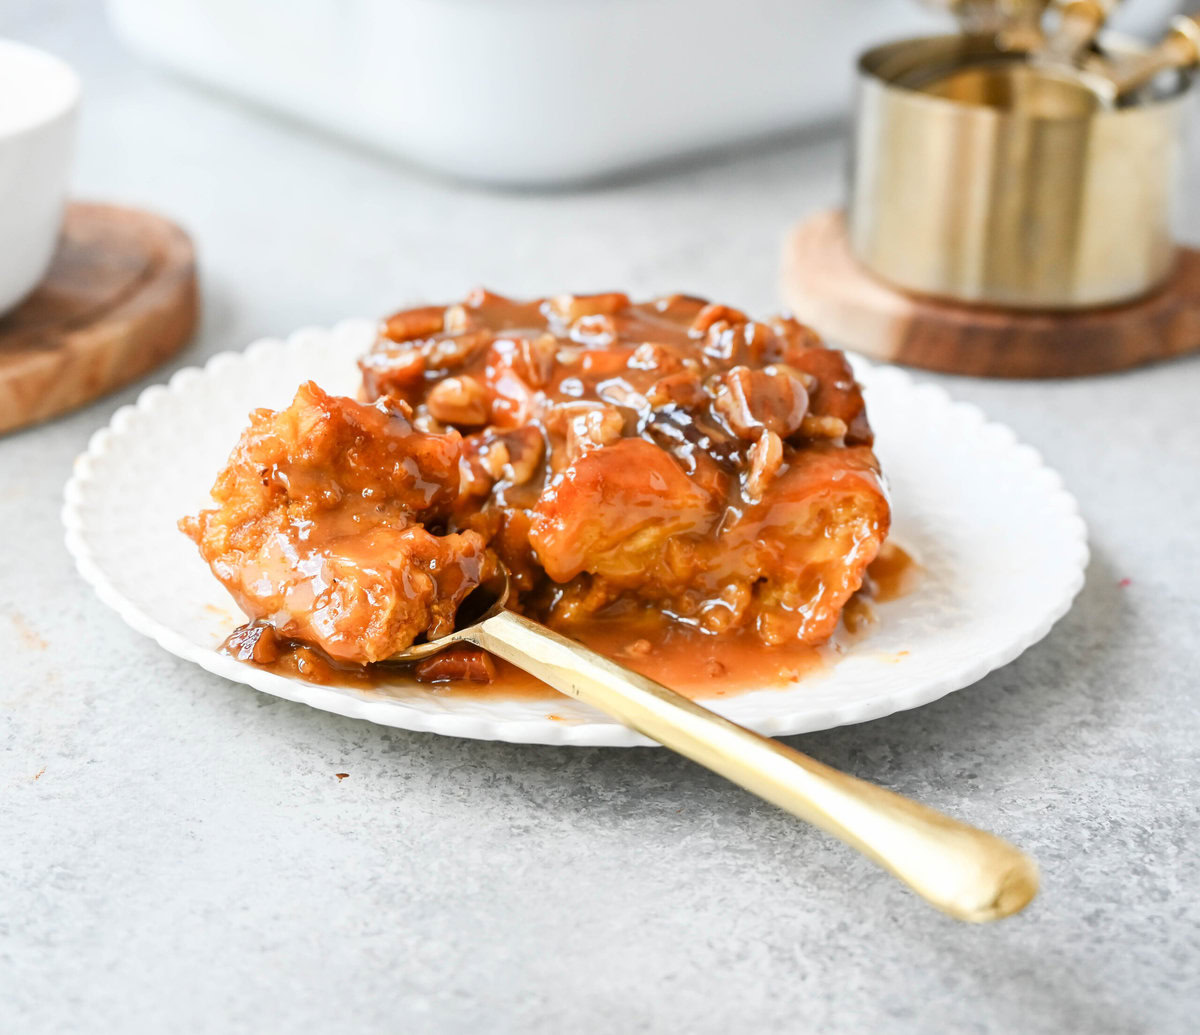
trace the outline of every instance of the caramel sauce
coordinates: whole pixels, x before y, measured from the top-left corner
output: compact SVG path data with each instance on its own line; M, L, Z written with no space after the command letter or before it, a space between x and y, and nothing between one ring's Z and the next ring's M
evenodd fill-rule
M751 629L717 636L666 618L648 609L609 617L597 617L584 628L572 629L572 635L590 648L693 699L712 699L753 689L788 686L835 663L840 651L864 637L878 618L874 605L909 594L919 580L921 566L901 546L888 542L868 568L868 578L844 609L842 624L830 642L817 648L799 643L766 647ZM283 646L275 660L255 666L322 685L336 685L383 692L391 685L412 683L413 666L381 664L363 666L337 662L313 647L293 642ZM500 699L553 700L559 693L509 662L495 660L495 678L488 682L460 680L429 684L429 691L440 695Z
M920 567L909 553L895 543L885 542L875 560L868 566L863 585L847 602L843 610L839 630L846 638L855 641L866 635L879 618L874 605L899 598L910 592L919 578Z
M911 592L920 576L921 568L912 555L897 544L889 541L884 543L875 559L868 567L864 594L875 602L884 603L906 595Z

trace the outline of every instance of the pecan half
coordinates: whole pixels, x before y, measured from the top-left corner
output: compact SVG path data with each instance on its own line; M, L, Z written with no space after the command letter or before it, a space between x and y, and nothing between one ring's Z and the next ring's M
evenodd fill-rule
M444 325L444 309L439 306L427 306L398 312L387 318L384 324L383 333L391 340L401 342L430 336L442 332Z
M783 367L770 367L759 370L737 365L717 380L713 408L733 434L747 440L756 440L764 427L781 437L786 437L800 427L808 407L808 392L799 380Z
M435 418L445 423L454 425L479 426L486 424L489 417L488 395L483 385L472 376L446 377L431 388L426 398L426 407Z

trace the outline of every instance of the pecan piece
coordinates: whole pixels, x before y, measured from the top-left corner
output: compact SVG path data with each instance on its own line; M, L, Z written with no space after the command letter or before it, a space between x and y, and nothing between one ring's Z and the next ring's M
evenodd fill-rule
M545 452L545 441L541 433L536 427L527 426L506 434L509 454L509 461L505 474L507 479L514 485L521 485L531 480L537 472L542 463Z
M680 368L681 362L677 354L665 346L654 342L644 342L635 349L627 361L627 366L632 369L656 372L661 375L669 375Z
M424 402L430 414L440 421L453 425L480 426L487 423L489 416L488 392L479 381L469 376L444 378L431 388Z
M727 584L717 596L704 602L700 610L700 626L709 633L721 633L741 624L752 599L752 592L750 584L744 580Z
M706 397L700 377L694 372L681 372L661 378L652 385L646 396L649 405L655 409L672 404L688 409L696 408L705 401Z
M257 664L271 664L278 660L281 650L279 637L274 627L261 621L256 620L239 628L227 638L222 647L239 660L253 662Z
M385 321L383 331L386 337L397 342L401 342L430 336L442 332L444 325L444 309L439 306L425 306L395 313Z
M424 345L423 349L428 369L452 371L465 365L491 343L493 337L490 331L481 330L464 333L456 336L437 339Z
M534 338L502 337L494 340L488 360L509 368L531 388L541 388L547 384L555 367L559 341L552 335L547 333Z
M581 317L595 315L614 315L631 304L627 295L619 292L609 292L591 295L560 295L547 300L549 311L568 324L572 324Z
M845 438L849 429L846 423L841 419L833 416L809 414L804 417L799 426L801 434L810 438L822 438L836 440Z
M783 456L782 439L773 431L765 428L748 452L748 467L743 484L746 496L753 501L761 500L767 488L782 466Z
M798 378L782 367L769 367L759 371L737 365L717 380L713 408L733 433L746 440L756 440L764 427L781 437L786 437L800 427L808 407L808 392Z
M581 316L571 324L569 333L571 339L585 345L594 346L605 346L616 340L618 334L616 323L612 316L604 313L595 313Z
M414 397L423 380L425 369L425 361L421 349L403 345L374 350L360 358L359 365L364 377L364 387L367 397L373 399L383 395L398 395L402 397Z
M695 317L689 327L689 334L694 337L702 337L709 333L712 327L718 323L724 323L728 325L736 325L745 323L748 318L744 312L726 305L711 303L704 306Z
M721 320L712 324L708 330L703 353L706 358L719 364L730 362L733 358L740 342L740 327L727 321Z
M459 334L472 329L474 322L471 315L463 304L456 304L447 308L444 313L443 326L444 332L451 334Z
M584 452L611 444L620 439L624 428L624 416L613 406L577 404L565 408L568 459L571 463Z

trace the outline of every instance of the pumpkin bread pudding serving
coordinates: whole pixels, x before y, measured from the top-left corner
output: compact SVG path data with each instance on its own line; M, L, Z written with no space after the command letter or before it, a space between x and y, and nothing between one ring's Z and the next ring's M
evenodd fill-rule
M217 506L180 523L253 623L231 637L229 648L247 661L273 661L285 640L317 648L339 663L368 664L451 630L459 603L479 584L506 568L512 581L512 606L570 634L598 622L628 624L630 640L647 645L681 627L708 638L752 637L766 647L826 642L888 533L889 512L860 390L843 354L823 347L811 330L789 318L754 321L738 310L679 295L638 304L617 293L515 302L480 289L460 304L407 310L388 318L373 349L361 359L361 400L330 396L309 382L286 410L256 412L212 490ZM459 656L447 659L448 673L485 679L492 666Z

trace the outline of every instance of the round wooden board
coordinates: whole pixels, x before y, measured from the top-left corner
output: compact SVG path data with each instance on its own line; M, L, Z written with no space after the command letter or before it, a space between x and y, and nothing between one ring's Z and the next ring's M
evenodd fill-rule
M194 250L189 238L178 226L155 214L111 205L72 202L67 208L61 241L47 276L29 298L0 320L0 434L63 413L135 379L177 352L190 338L198 316Z
M1168 282L1158 292L1130 304L1078 311L1020 311L969 306L907 294L871 276L851 256L843 213L829 210L792 229L785 244L782 288L784 299L798 318L811 325L831 342L883 360L951 373L1012 378L1066 377L1120 370L1200 349L1200 250L1180 248L1177 266Z

